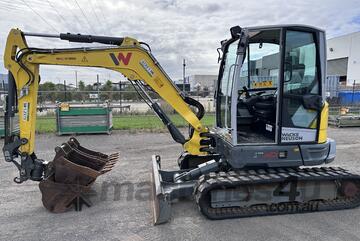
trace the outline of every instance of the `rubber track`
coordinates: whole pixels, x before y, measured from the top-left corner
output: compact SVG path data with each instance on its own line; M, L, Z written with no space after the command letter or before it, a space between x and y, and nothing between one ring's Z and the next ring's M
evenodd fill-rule
M247 170L212 173L207 174L200 177L194 190L195 198L201 212L210 219L221 219L282 214L311 212L336 210L354 208L360 205L360 175L351 173L343 168L335 167L317 167L315 168L275 168L252 170ZM210 191L216 189L233 188L238 186L242 186L258 184L274 184L274 187L280 185L278 183L294 181L325 181L332 180L336 181L340 184L351 182L356 186L356 193L348 197L339 194L336 199L330 200L316 200L303 203L295 202L291 202L272 204L259 204L246 207L224 207L214 208L210 206Z

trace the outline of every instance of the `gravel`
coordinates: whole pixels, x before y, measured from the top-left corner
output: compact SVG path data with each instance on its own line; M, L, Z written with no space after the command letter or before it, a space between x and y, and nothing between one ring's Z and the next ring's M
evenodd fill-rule
M105 153L120 152L120 160L112 171L98 178L91 193L91 200L94 205L90 208L84 207L81 212L72 211L60 214L49 213L42 205L41 198L37 183L29 181L20 185L16 184L11 180L18 174L14 166L4 162L3 157L0 163L0 240L95 240L118 241L165 240L264 240L268 241L291 240L360 240L359 218L360 214L360 209L304 214L259 217L214 221L207 220L199 212L193 200L182 200L173 204L172 218L169 223L157 226L152 225L151 211L149 198L150 186L151 155L160 154L162 158L162 169L177 169L176 161L182 147L173 142L168 133L135 133L115 131L112 135L81 135L77 137L82 145ZM342 166L352 170L360 171L360 158L358 152L360 148L360 128L345 128L337 129L329 128L329 136L337 141L338 156L332 166ZM37 136L36 147L38 157L48 160L53 158L55 146L67 140L69 136L60 137L53 134L42 134Z

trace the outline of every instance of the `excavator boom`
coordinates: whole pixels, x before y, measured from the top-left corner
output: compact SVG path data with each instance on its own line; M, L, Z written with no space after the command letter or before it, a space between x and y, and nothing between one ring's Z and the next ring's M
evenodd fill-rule
M166 123L176 140L185 146L185 150L193 154L205 154L200 150L199 137L199 133L208 131L202 125L199 119L189 106L189 98L182 94L176 87L155 58L149 51L142 47L140 43L136 40L128 37L123 38L72 34L51 35L28 33L24 33L19 30L14 29L9 32L4 58L5 67L9 70L10 82L16 82L12 86L16 88L14 95L10 97L15 99L10 101L18 101L19 115L23 118L20 118L20 139L26 139L27 143L20 146L21 152L32 154L34 150L36 112L37 100L37 95L39 80L39 65L53 65L74 66L95 67L104 68L119 72L131 81L137 82L142 81L174 108L194 129L194 134L192 139L186 141L171 123ZM43 49L28 47L26 41L25 36L46 37L57 38L74 42L113 44L117 47L54 49ZM155 113L163 115L155 103L150 103L155 105ZM12 105L15 109L17 105ZM15 100L16 94L18 98Z

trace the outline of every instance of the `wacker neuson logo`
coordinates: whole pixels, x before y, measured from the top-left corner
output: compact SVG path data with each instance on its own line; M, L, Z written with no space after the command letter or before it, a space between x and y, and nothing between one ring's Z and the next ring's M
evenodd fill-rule
M301 141L303 140L303 136L300 136L299 133L282 133L282 138L281 136L282 141L292 141L296 140L297 141Z
M293 143L300 142L308 142L315 141L316 139L317 131L316 129L306 128L300 128L286 127L282 127L281 136L281 141L284 142L290 142L288 143L295 142Z
M117 56L113 53L111 53L109 54L111 58L115 65L119 66L121 62L122 63L125 65L128 65L130 61L132 54L133 53L128 53L125 55L124 53L120 52Z

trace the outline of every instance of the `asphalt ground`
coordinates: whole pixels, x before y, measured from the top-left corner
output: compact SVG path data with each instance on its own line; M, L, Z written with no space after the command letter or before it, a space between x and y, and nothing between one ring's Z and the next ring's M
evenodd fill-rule
M107 153L120 152L120 160L112 171L98 178L89 197L94 205L90 208L84 207L81 212L70 211L65 213L57 214L50 213L42 206L41 195L37 183L29 181L19 185L11 181L18 173L13 165L0 160L0 240L22 240L26 241L39 240L102 240L106 241L177 240L264 240L268 241L291 240L339 240L360 240L360 208L349 210L302 214L259 217L214 221L208 220L200 214L194 200L182 200L173 204L172 217L169 223L157 226L152 226L152 215L150 201L150 187L151 155L156 154L162 155L162 169L177 169L176 161L182 147L173 142L169 134L165 133L133 133L117 131L110 135L81 135L77 137L81 144L92 149ZM329 128L329 136L337 140L337 159L331 166L340 166L360 172L360 128L345 128L337 129ZM60 137L53 134L42 134L37 136L36 147L38 157L48 160L53 159L55 146L67 140L69 136Z

